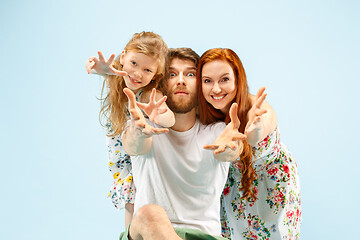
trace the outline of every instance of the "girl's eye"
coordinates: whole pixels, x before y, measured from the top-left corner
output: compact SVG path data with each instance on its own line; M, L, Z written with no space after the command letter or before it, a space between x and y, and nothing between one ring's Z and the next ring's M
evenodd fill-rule
M204 83L210 83L211 82L210 79L204 79Z
M150 73L153 72L149 69L145 69L145 71Z
M188 73L187 76L192 77L196 76L195 75L195 73Z
M131 61L132 65L136 65L136 62L135 61Z

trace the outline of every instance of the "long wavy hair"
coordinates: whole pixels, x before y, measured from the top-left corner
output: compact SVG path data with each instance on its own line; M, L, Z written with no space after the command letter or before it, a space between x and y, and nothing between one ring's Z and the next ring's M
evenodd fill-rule
M251 103L245 70L240 59L236 53L230 49L215 48L207 51L200 57L196 75L198 95L200 121L204 124L210 124L219 121L225 121L226 124L230 122L229 113L225 114L219 110L214 108L211 104L206 101L202 89L202 71L204 64L217 60L223 60L229 63L233 70L235 77L236 95L231 104L235 102L238 104L238 116L241 123L239 129L240 132L244 133L246 125L248 121L247 114L251 107ZM250 197L255 199L256 198L253 187L253 182L257 176L252 164L253 152L252 148L245 140L243 151L240 156L240 160L233 162L234 166L240 170L242 174L241 185L240 191L244 192L243 193L242 197L250 201Z
M110 135L113 136L120 134L123 130L126 122L128 113L126 108L127 98L123 91L126 86L123 76L110 75L105 78L102 89L101 96L103 96L106 88L107 93L105 98L101 97L102 104L99 116L101 123L105 123L108 128L110 125ZM153 88L157 88L161 81L166 75L166 65L168 52L168 48L166 44L160 36L152 32L142 32L140 33L135 33L124 49L126 51L131 51L144 54L157 60L159 65L157 71L152 80L144 89L145 92ZM115 69L122 70L123 67L120 63L120 55L118 55L112 65ZM103 118L106 121L102 121Z

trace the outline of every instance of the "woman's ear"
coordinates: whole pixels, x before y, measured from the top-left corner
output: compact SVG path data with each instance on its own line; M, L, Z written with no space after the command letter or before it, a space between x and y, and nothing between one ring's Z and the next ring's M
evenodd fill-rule
M123 50L120 56L120 64L123 65L124 65L124 60L126 53L126 52L127 51Z

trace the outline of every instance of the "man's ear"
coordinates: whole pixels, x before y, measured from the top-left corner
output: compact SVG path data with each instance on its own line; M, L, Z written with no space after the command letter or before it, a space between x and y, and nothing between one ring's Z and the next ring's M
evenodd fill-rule
M124 60L126 53L126 52L127 51L123 50L120 56L120 64L123 65L124 65Z

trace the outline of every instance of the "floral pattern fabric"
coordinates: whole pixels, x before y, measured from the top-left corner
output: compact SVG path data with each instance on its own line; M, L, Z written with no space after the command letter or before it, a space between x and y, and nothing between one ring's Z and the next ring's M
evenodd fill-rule
M124 208L126 203L134 204L136 189L133 180L132 168L130 156L126 153L123 147L121 135L111 136L112 129L110 124L106 124L107 130L106 142L108 151L109 169L113 179L112 185L108 196L112 201L115 207L120 210ZM143 90L139 90L136 94L136 100L139 101Z
M125 151L122 146L121 136L118 135L113 137L107 136L106 138L108 150L109 165L109 169L111 173L113 180L111 188L108 196L112 201L115 207L120 210L124 208L126 203L134 203L135 197L135 188L132 177L133 178L131 162L130 157Z
M225 186L221 200L221 211L222 233L224 237L234 240L243 239L257 239L266 240L270 239L289 240L295 240L299 238L301 219L301 211L300 188L296 162L286 146L280 142L280 136L277 128L273 133L268 136L254 148L254 166L257 176L253 183L256 199L245 200L241 199L242 193L240 190L242 176L237 164L235 163L230 166L228 180Z

